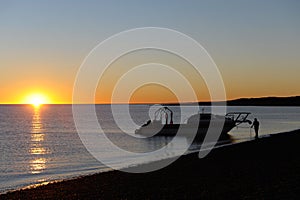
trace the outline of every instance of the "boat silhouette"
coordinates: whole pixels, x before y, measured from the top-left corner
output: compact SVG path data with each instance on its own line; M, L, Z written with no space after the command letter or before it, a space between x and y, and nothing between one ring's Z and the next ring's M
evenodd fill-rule
M154 120L149 120L135 131L135 134L141 135L147 137L155 137L160 136L175 137L180 129L181 136L192 137L198 140L203 140L209 128L211 128L214 132L214 129L220 131L220 139L226 139L229 137L228 132L237 126L243 123L251 124L252 122L247 117L252 113L248 112L232 112L228 113L224 116L220 115L216 115L209 113L204 113L204 112L193 115L189 117L186 123L178 124L173 123L173 112L170 108L166 107L160 107L155 113ZM215 125L218 124L223 127L217 128L210 125L213 120Z

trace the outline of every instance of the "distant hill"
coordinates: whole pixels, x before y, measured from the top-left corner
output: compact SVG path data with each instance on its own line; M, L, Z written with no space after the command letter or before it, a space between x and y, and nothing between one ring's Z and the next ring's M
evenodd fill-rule
M295 96L291 97L271 97L251 98L243 98L232 100L228 100L227 103L228 106L300 106L300 96ZM202 105L209 105L212 103L208 102L200 102L197 104Z
M233 100L231 100L227 101L227 105L232 106L300 106L300 96L294 96L292 97L271 97L253 98L244 98Z
M300 96L295 96L291 97L271 97L251 98L243 98L232 100L228 100L227 103L228 106L300 106ZM208 106L211 105L211 102L199 102L198 105L204 106ZM184 105L197 105L197 103L184 103ZM178 104L174 104L170 103L172 104L162 104L165 105L180 105ZM218 102L215 104L218 105Z

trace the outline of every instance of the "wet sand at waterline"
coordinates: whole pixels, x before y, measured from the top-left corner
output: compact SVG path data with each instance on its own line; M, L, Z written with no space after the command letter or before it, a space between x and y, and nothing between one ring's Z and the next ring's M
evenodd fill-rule
M297 152L298 152L300 141L300 130L271 135L270 137L266 137L233 145L217 148L210 152L208 156L202 159L198 159L198 153L193 153L182 157L169 166L154 172L138 174L132 174L118 171L114 171L81 177L76 179L63 181L28 189L20 190L8 193L0 196L1 199L155 199L159 198L164 199L237 199L297 199L300 195L300 157Z

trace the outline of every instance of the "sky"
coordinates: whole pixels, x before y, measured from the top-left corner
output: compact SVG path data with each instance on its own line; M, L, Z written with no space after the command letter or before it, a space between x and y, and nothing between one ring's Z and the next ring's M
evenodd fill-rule
M25 103L30 95L39 94L43 95L48 103L72 103L72 95L74 82L78 71L83 61L92 49L101 42L111 36L125 30L141 27L160 27L172 29L179 31L193 38L205 48L216 64L223 78L227 99L233 99L245 97L280 96L291 96L300 95L299 79L300 69L300 2L296 0L267 0L263 1L255 0L196 0L182 1L178 0L168 1L155 0L149 1L116 1L36 0L0 0L0 103ZM199 101L206 101L210 99L206 86L202 79L193 73L192 67L187 63L167 53L160 53L156 51L143 51L117 61L99 84L95 95L96 103L109 103L114 85L126 68L138 60L145 62L157 60L174 66L190 80ZM130 98L132 102L172 102L177 100L171 89L157 85L145 85L136 90ZM190 101L188 94L185 101Z

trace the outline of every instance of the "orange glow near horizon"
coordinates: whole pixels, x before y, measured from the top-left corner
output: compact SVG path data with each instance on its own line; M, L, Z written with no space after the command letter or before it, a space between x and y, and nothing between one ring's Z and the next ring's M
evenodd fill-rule
M38 93L34 93L36 94L31 94L26 97L23 103L28 104L30 104L34 106L35 107L39 107L44 104L49 104L50 102L50 101L46 95Z

